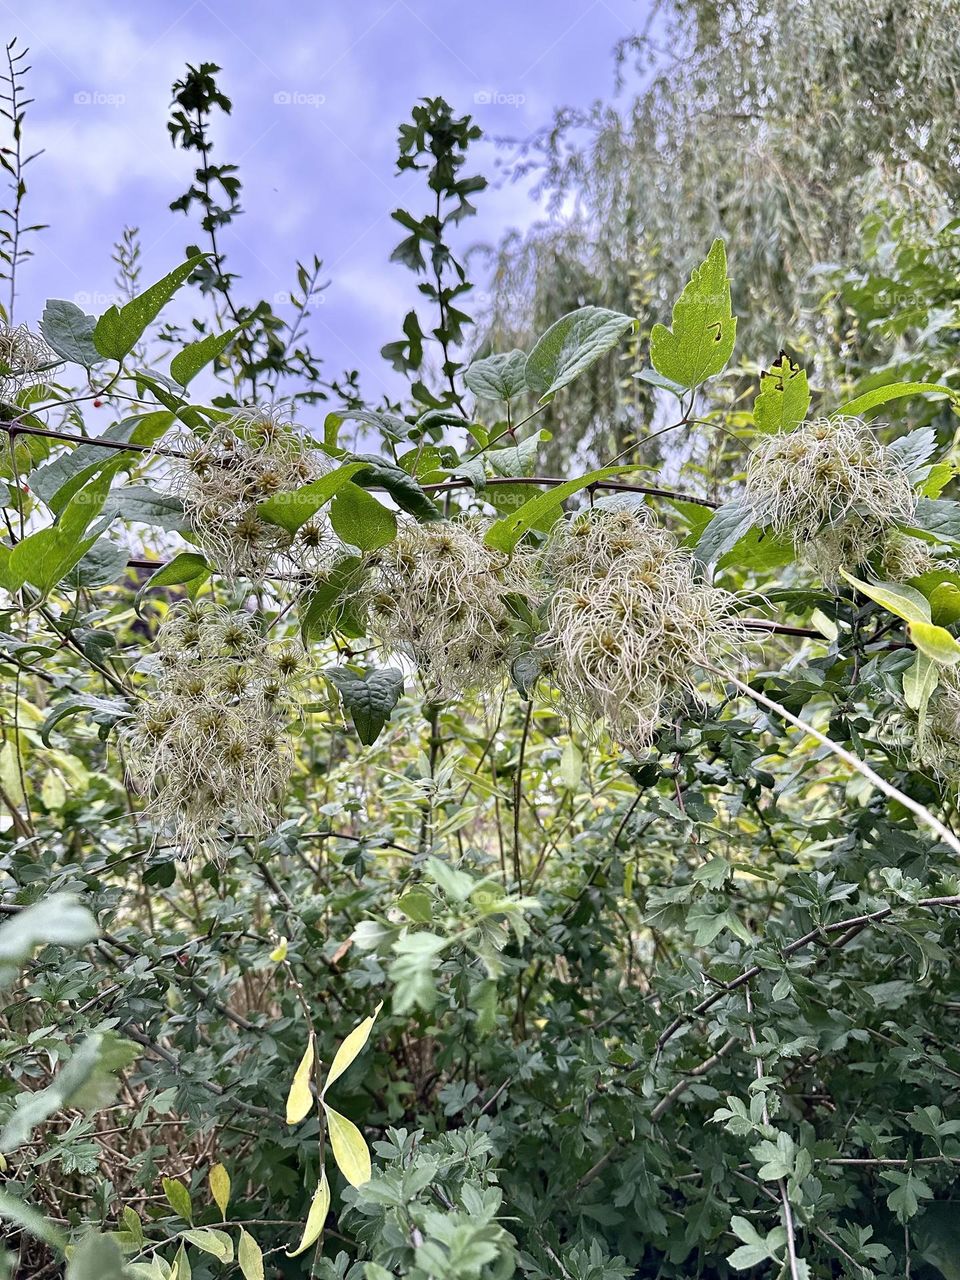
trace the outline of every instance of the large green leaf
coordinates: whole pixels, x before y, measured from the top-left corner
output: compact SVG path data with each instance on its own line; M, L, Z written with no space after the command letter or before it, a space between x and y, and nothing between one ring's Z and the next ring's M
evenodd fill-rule
M344 667L331 670L324 673L340 694L345 709L349 711L361 742L365 745L371 745L375 742L398 702L403 690L404 677L402 671L394 668L376 669L360 674Z
M707 565L715 563L725 554L732 550L754 525L755 521L752 511L738 502L730 502L718 508L703 530L696 544L695 555L698 560Z
M79 445L49 463L30 472L27 479L30 490L58 514L77 490L98 472L112 463L118 466L117 459L123 456L120 451L91 442ZM126 418L108 427L97 439L148 447L156 443L170 427L174 417L168 410L157 410L149 413ZM141 456L139 448L131 451L126 463L131 463Z
M576 378L618 343L626 332L637 327L635 318L608 309L590 306L582 308L567 314L552 325L538 341L526 360L525 375L527 386L539 395L541 404L553 399L557 392Z
M101 474L73 495L54 525L31 534L12 549L4 573L8 583L14 582L19 586L29 582L45 595L75 566L98 540L99 533L83 538L86 529L103 508L113 475L122 463L122 456L109 463Z
M508 401L527 390L526 372L527 356L522 350L516 349L509 352L495 354L478 360L471 364L464 374L464 382L479 398Z
M37 948L47 945L70 946L81 946L95 939L100 932L92 913L71 894L57 893L23 909L0 927L0 979L8 981L11 971L28 959Z
M285 529L293 534L316 513L319 508L329 501L358 473L365 469L364 462L349 462L321 477L289 493L279 494L259 504L258 511L262 518Z
M730 281L727 276L724 242L717 238L704 262L692 272L691 277L672 310L672 330L661 324L655 325L651 335L651 361L659 374L684 387L693 388L722 371L733 353L736 333L736 321L732 314Z
M330 519L333 529L344 543L366 552L374 551L387 545L397 536L397 523L395 514L365 490L348 482L336 495L331 503Z
M103 361L104 357L94 345L93 332L96 325L96 318L86 314L74 303L66 300L52 299L46 303L40 323L40 332L51 349L66 360L83 366L88 369Z
M162 308L208 255L197 255L190 258L140 295L121 307L111 306L98 320L93 331L93 342L101 356L121 362L133 348Z

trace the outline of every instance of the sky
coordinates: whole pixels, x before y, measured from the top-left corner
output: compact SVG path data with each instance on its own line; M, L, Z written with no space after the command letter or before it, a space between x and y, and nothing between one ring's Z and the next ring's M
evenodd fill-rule
M29 5L0 0L3 32L30 48L25 149L44 152L28 169L27 221L50 224L30 241L34 256L21 270L15 320L35 325L47 297L67 297L97 315L116 298L111 250L124 225L140 227L144 284L159 278L182 260L185 246L202 238L194 223L167 207L189 184L194 161L171 146L166 132L171 86L190 61L220 64L219 86L233 100L233 113L216 117L214 161L239 165L244 213L221 237L228 267L243 276L239 300L269 299L280 314L288 314L296 260L323 259L328 288L310 321L310 338L329 376L356 367L368 403L398 388L379 348L399 336L403 316L418 298L411 273L387 260L402 232L389 215L398 206L426 212L423 178L395 172L397 127L419 97L444 95L458 113L471 113L485 132L465 172L483 171L494 185L479 195L470 233L477 240L494 243L510 228L524 228L545 214L526 186L496 176L505 156L496 139L528 137L550 122L557 105L583 106L613 92L613 46L642 25L651 0L262 0L141 0L136 5L113 0L35 0Z

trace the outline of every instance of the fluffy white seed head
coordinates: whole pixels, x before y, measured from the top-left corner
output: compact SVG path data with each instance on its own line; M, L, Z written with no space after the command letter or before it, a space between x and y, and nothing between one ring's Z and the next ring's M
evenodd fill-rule
M305 655L297 646L266 644L251 615L201 603L186 602L173 607L158 630L156 673L132 720L121 730L121 743L130 781L148 796L148 814L175 840L184 855L218 852L222 827L261 835L275 823L293 766L293 752L285 730L297 706L297 687L308 670Z
M288 494L329 471L328 461L295 426L279 420L275 414L257 410L237 415L233 420L215 425L202 435L186 430L163 444L185 455L169 466L169 488L180 497L203 551L225 577L260 582L272 574L291 572L316 573L328 566L342 551L342 545L334 534L325 515L319 513L294 535L260 517L258 503Z
M531 590L523 552L509 557L484 546L485 522L454 520L423 524L403 523L395 540L376 555L362 595L371 635L386 654L403 654L416 663L429 697L440 700L459 696L467 691L483 692L501 685L511 648L511 595L528 598Z
M911 516L917 503L908 476L898 460L876 438L859 418L823 418L801 424L792 431L761 437L750 458L746 480L745 500L759 523L779 534L790 534L798 551L828 580L833 580L842 566L855 568L882 542L884 533L894 524Z
M913 752L916 763L930 770L938 779L954 789L960 791L960 672L956 667L940 666L938 686L930 700L922 727L917 727Z
M696 577L694 563L668 532L653 525L643 510L603 508L558 524L543 553L544 572L553 585L547 631L538 644L546 656L551 680L561 696L589 722L603 718L616 741L637 752L647 746L660 726L690 702L701 702L706 668L725 668L743 643L743 633L731 613L736 599L726 591L706 585Z
M954 567L939 560L932 554L929 544L920 539L895 530L887 534L883 547L881 559L881 567L884 579L905 582L938 567Z
M13 327L0 324L0 397L10 398L25 387L42 380L39 375L63 362L39 335L33 333L25 326Z

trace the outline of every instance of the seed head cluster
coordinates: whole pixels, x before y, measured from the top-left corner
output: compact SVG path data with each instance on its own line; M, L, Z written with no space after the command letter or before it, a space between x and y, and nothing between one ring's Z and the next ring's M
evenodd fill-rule
M544 551L544 572L554 588L549 607L547 631L538 644L546 652L552 681L561 696L590 722L603 718L614 738L633 751L646 747L662 723L692 701L702 701L701 685L708 669L724 668L743 643L743 633L733 617L734 596L697 580L691 557L679 549L671 534L653 525L642 509L597 509L556 526Z
M257 584L269 576L291 572L314 573L328 566L343 549L324 516L318 514L294 534L265 520L258 512L258 503L287 494L326 473L329 463L295 427L261 411L251 411L212 427L204 435L189 430L164 443L183 456L170 468L170 487L180 498L204 552L228 579L245 578Z
M898 521L911 517L916 504L909 478L899 462L858 418L821 419L803 423L791 431L763 437L751 456L747 472L745 499L759 523L781 534L790 534L799 553L829 581L835 579L841 566L856 568L882 543L885 532Z
M285 733L297 703L297 687L306 673L303 650L284 644L272 646L265 642L252 615L208 604L188 602L173 607L158 630L153 685L120 735L130 781L149 797L149 811L159 826L168 830L185 855L219 849L219 828L233 826L235 830L261 834L274 823L292 770L294 754Z
M487 525L482 521L451 521L403 525L395 541L376 555L363 595L370 633L385 652L404 654L415 662L431 699L454 698L469 690L483 692L501 684L511 648L511 596L528 598L531 591L522 553L509 557L486 547L483 540Z
M0 398L10 398L25 387L37 381L40 374L63 362L39 335L32 333L26 326L12 327L0 324Z

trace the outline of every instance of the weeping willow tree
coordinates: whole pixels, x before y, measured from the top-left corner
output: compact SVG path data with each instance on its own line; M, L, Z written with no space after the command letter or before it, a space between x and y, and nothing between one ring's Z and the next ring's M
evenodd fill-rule
M745 345L774 359L789 334L794 354L811 355L837 320L824 300L823 264L856 264L860 246L859 224L881 201L933 226L959 194L960 56L955 41L944 37L960 23L959 0L803 0L675 0L656 5L643 32L621 43L616 52L618 97L583 110L560 109L549 129L519 149L516 172L536 175L539 193L548 197L552 215L525 234L510 234L496 250L489 340L522 344L551 317L589 302L623 310L643 320L638 339L617 367L599 368L579 393L578 420L592 425L580 444L597 455L621 450L652 416L652 393L631 376L643 364L644 334L676 293L698 253L718 235L726 239L737 283L735 305L748 319ZM555 430L552 448L558 463L571 445L567 433Z

